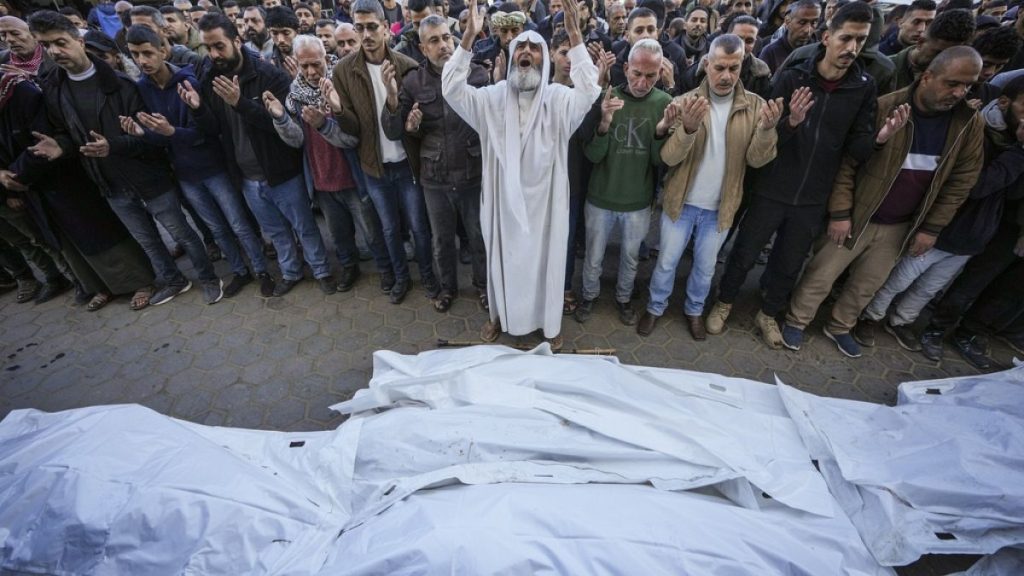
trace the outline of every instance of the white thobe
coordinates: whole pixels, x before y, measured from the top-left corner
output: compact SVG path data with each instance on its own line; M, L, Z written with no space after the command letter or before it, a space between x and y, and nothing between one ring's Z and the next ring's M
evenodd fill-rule
M541 86L535 93L531 114L521 130L518 94L506 81L477 89L467 83L472 53L459 47L444 67L442 75L442 93L450 107L480 134L483 168L481 204L481 227L487 254L488 288L491 320L499 319L503 330L513 335L523 335L542 328L545 337L552 338L560 333L568 235L569 207L568 151L570 138L600 94L597 69L583 44L570 49L572 88L548 83L550 65L546 45L537 33L525 32L511 44L509 53L513 54L517 43L524 40L543 45L544 61Z

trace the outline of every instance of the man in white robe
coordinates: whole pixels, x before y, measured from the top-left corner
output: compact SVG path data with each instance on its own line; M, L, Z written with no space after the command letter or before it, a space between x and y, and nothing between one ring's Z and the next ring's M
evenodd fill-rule
M582 42L575 1L567 0L564 6L570 46L572 88L548 82L550 62L546 43L537 32L523 32L510 44L508 80L476 89L467 83L472 55L472 41L483 22L474 0L469 5L470 16L461 44L442 71L442 94L452 109L480 134L483 166L481 224L487 255L490 318L480 333L485 342L495 341L502 329L513 335L524 335L541 328L555 350L561 348L561 326L569 209L568 150L570 138L600 94L598 71Z

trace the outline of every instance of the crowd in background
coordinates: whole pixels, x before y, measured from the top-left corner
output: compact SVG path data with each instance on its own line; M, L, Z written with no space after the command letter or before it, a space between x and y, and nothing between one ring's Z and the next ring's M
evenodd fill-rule
M602 93L568 144L568 233L553 241L566 255L562 312L580 322L588 321L598 301L605 250L617 230L620 246L614 296L619 320L648 336L668 309L679 261L691 254L682 309L689 331L697 341L722 332L749 271L761 263L761 305L754 321L768 347L798 350L820 305L832 301L823 332L844 355L858 358L883 329L905 348L940 361L945 340L976 367L989 368L988 341L995 336L1024 353L1024 26L1020 0L918 0L896 7L855 0L635 0L615 1L522 0L480 6L482 28L459 0L340 0L332 7L313 1L129 3L69 4L57 11L4 0L0 8L0 289L13 291L18 303L44 302L73 290L75 304L93 312L125 294L133 311L166 303L197 284L208 305L241 294L252 283L262 298L283 297L310 272L324 293L349 292L361 277L360 260L374 260L381 290L397 305L411 292L413 274L439 314L458 296L458 265L469 266L479 306L488 311L492 221L481 227L482 139L446 100L442 74L460 44L472 47L466 83L482 89L533 67L515 61L509 47L526 32L545 42L542 83L574 85L567 13L575 17ZM646 291L636 279L640 260L657 259ZM196 278L186 278L176 261L187 255ZM924 330L913 327L927 306L934 309ZM231 278L220 278L212 263L227 260Z

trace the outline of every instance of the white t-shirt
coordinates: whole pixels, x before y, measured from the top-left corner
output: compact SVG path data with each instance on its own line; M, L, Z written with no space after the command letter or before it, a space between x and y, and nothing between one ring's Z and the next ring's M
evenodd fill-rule
M386 106L387 96L387 91L382 78L381 65L377 65L367 62L366 65L372 81L377 113L376 124L378 128L378 137L381 148L381 162L386 163L395 163L403 161L407 157L401 142L396 142L388 139L383 130L380 120L380 115Z
M718 96L711 91L709 116L710 126L702 160L695 176L693 184L684 203L706 210L718 210L720 203L722 185L724 178L726 155L726 128L734 96L732 92L725 96Z

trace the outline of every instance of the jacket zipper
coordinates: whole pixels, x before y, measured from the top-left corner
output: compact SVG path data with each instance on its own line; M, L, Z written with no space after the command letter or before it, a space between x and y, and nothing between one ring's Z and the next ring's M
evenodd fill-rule
M902 163L901 167L889 181L885 192L875 204L867 218L869 223L885 199L893 184L902 170ZM911 118L904 129L909 130L909 136L907 140L908 144L901 155L905 158L912 148L914 133L914 125ZM855 249L859 242L862 233L855 238L853 247L850 249ZM851 208L851 221L852 223L853 211Z
M830 98L830 93L826 92L820 113L819 119L815 127L814 138L814 143L807 159L807 168L799 186L793 201L794 205L799 205L799 200L808 178L813 165L812 161L816 152L818 142L820 133L821 121L825 116Z

